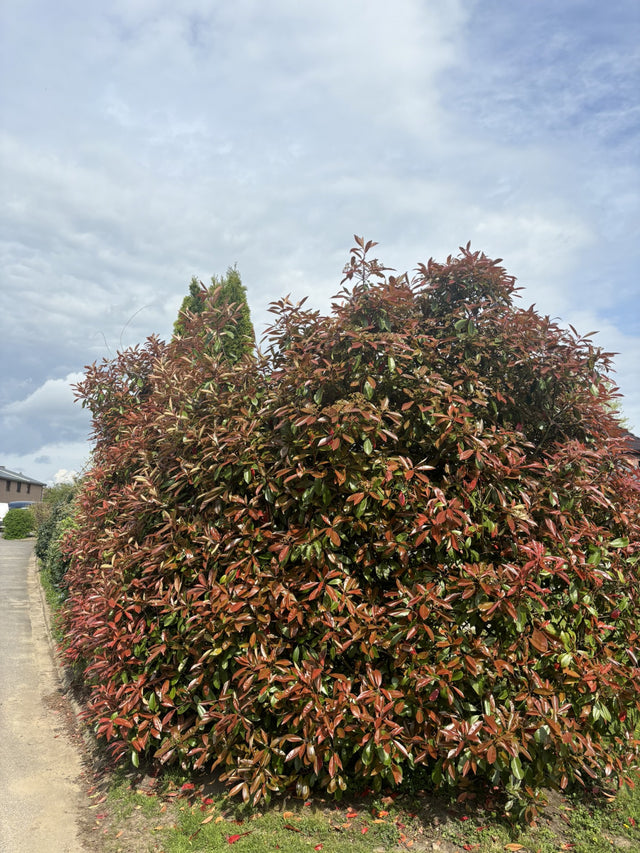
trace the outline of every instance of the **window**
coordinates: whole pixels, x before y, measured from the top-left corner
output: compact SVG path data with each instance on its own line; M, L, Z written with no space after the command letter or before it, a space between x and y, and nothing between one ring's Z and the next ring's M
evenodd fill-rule
M11 485L10 481L8 480L6 480L6 490L9 491L10 491Z
M29 494L31 489L31 484L27 484L27 494Z
M16 490L19 494L21 491L21 485L22 485L19 481L16 485Z

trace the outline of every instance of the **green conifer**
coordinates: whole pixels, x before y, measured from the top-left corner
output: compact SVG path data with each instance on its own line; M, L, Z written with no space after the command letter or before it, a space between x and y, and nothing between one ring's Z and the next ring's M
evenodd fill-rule
M233 308L234 317L216 336L227 359L233 362L240 360L243 356L252 352L255 344L255 333L251 319L246 290L242 283L240 274L236 267L229 267L224 277L211 276L211 287L206 288L196 277L192 277L189 288L189 293L183 300L174 328L174 337L183 336L187 329L188 314L201 314L206 309L218 309Z

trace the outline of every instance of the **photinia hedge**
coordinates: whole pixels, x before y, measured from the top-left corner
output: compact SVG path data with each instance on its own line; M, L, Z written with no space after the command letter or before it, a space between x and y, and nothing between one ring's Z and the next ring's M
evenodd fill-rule
M78 393L94 415L94 466L84 480L68 548L67 654L82 668L90 696L87 715L117 755L204 770L219 769L232 790L255 803L273 792L325 790L337 796L352 785L395 786L416 767L428 770L436 787L465 785L474 777L499 787L514 802L528 801L542 786L565 788L599 779L631 780L638 767L640 592L640 478L625 462L623 433L616 419L610 355L533 310L514 306L515 281L495 262L467 247L444 263L421 264L413 277L395 276L367 255L374 244L357 239L330 317L283 300L271 306L276 319L266 335L265 353L228 361L221 346L201 346L227 327L234 308L213 304L198 315L185 315L181 335L166 345L155 339L89 369Z

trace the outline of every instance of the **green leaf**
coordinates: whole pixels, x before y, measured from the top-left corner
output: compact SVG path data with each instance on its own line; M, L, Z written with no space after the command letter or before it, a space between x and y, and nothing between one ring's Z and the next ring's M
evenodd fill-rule
M511 762L511 770L513 775L518 781L522 781L524 779L525 773L518 755L512 757Z
M629 544L629 540L626 536L622 538L617 538L608 543L610 547L615 548L627 548Z
M593 549L590 553L587 562L591 565L596 566L600 563L601 559L602 553L600 549Z
M547 724L543 724L538 728L534 734L534 739L536 743L543 745L547 743L550 739L551 732L549 727Z

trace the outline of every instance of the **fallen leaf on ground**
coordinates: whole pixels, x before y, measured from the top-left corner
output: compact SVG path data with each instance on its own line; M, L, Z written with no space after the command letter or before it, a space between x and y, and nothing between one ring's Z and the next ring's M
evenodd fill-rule
M243 837L251 833L251 831L249 831L239 834L234 834L226 837L227 843L232 844L238 841Z
M524 846L518 843L509 843L505 845L504 849L510 851L520 851L525 849Z
M207 824L212 821L214 816L212 815L210 815L208 816L201 821L202 825Z

